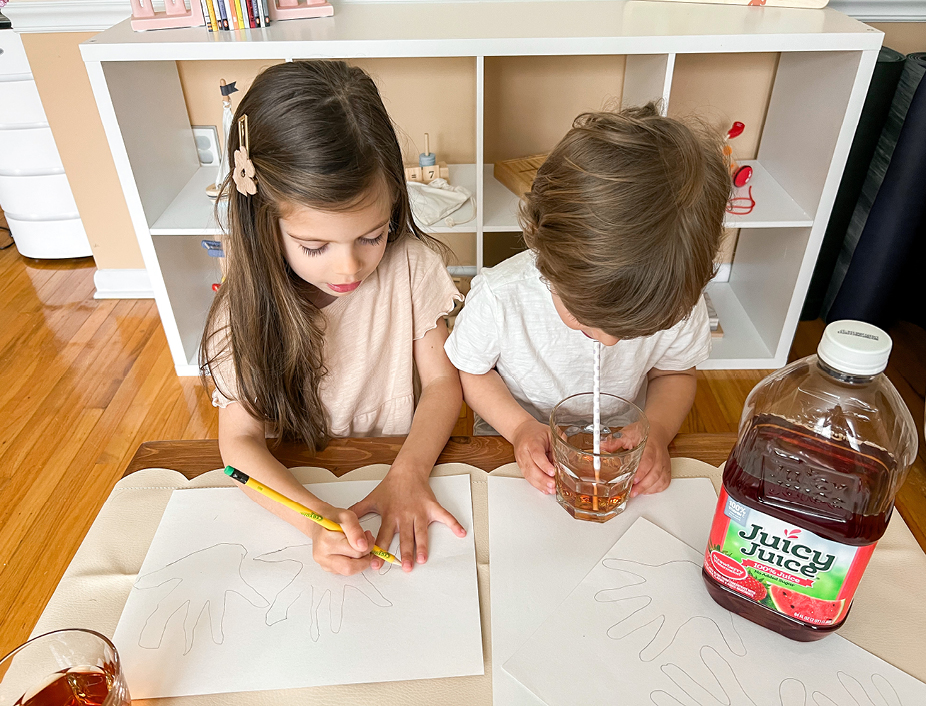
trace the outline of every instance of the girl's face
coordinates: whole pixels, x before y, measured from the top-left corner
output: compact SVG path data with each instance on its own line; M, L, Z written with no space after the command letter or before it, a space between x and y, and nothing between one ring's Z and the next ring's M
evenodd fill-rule
M610 335L599 329L586 326L580 323L566 308L561 299L556 293L551 291L553 302L557 312L564 323L571 329L580 331L588 337L598 341L606 346L614 346L620 339Z
M392 207L391 201L383 188L383 194L374 199L368 199L358 207L339 212L325 211L298 205L290 205L283 209L284 216L279 219L285 257L290 266L302 279L316 287L322 294L335 298L349 295L376 269L385 252Z

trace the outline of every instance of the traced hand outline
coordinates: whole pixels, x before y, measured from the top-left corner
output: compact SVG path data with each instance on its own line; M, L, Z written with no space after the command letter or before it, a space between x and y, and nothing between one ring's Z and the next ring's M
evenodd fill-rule
M879 703L875 702L870 692L855 678L844 672L840 671L836 673L838 680L852 700L851 706L904 706L893 687L887 679L879 674L873 674L871 678L872 684L880 697ZM818 706L837 706L836 702L820 692L816 690L813 694L814 703Z
M291 546L255 557L255 561L270 563L293 562L300 564L301 568L291 580L275 597L266 615L265 621L267 625L273 625L288 618L290 608L306 593L311 600L310 619L310 636L314 643L320 639L320 626L319 612L326 597L329 605L329 629L336 635L340 630L343 618L343 608L348 588L353 588L375 605L384 608L393 606L392 602L385 598L364 573L342 576L324 571L314 560L311 543Z
M208 615L213 643L221 645L224 641L224 620L229 593L237 594L253 606L263 608L269 605L267 599L255 590L241 575L241 567L248 551L242 544L221 543L194 552L171 563L160 569L138 577L134 585L134 589L149 590L176 580L170 592L159 601L155 609L146 619L139 637L139 646L146 649L157 649L161 646L171 618L179 611L185 609L183 624L184 636L184 654L188 654L193 647L196 628L204 612Z
M737 656L745 656L746 649L733 623L732 614L712 603L701 615L692 616L678 600L677 586L691 585L700 580L701 567L691 561L679 560L653 565L623 559L607 558L602 562L605 567L637 579L621 587L601 590L595 594L595 601L620 603L631 611L608 629L607 634L611 639L620 640L637 631L655 626L655 634L639 654L641 661L651 662L671 646L681 629L693 620L706 619L715 624L728 648Z
M703 663L712 676L725 700L721 700L709 691L706 685L696 680L681 668L672 663L662 665L661 669L677 687L699 706L756 706L755 702L747 695L730 665L713 647L703 646L699 653ZM787 678L779 684L778 705L783 706L808 706L806 689L803 683L797 679ZM662 690L657 690L650 693L651 701L658 706L685 706L677 698Z

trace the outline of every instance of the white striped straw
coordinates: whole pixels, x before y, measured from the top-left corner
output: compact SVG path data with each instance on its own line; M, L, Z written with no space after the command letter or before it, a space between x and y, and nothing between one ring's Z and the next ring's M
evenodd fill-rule
M594 399L593 422L594 429L593 446L594 455L593 459L594 469L596 473L596 481L600 468L600 371L600 361L601 343L596 341L594 347L593 395Z

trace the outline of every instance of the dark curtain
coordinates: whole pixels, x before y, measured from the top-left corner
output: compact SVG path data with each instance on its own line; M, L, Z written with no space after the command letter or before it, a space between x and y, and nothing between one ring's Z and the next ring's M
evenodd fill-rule
M915 299L900 301L905 309L922 310L923 286L913 287L902 278L910 273L921 280L926 277L926 263L922 259L922 236L926 214L926 83L926 53L908 55L906 60L860 194L855 206L823 304L823 313L827 321L856 319L887 327L898 315L899 292L904 291Z
M801 315L803 320L812 320L820 317L823 304L850 222L890 108L907 56L884 46L879 55L836 197Z

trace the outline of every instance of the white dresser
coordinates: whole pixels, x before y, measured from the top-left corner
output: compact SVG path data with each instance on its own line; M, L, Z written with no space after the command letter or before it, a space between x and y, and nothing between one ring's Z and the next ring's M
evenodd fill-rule
M2 29L0 33L0 202L19 252L25 257L49 259L91 256L91 249L49 127L20 37L11 29Z

